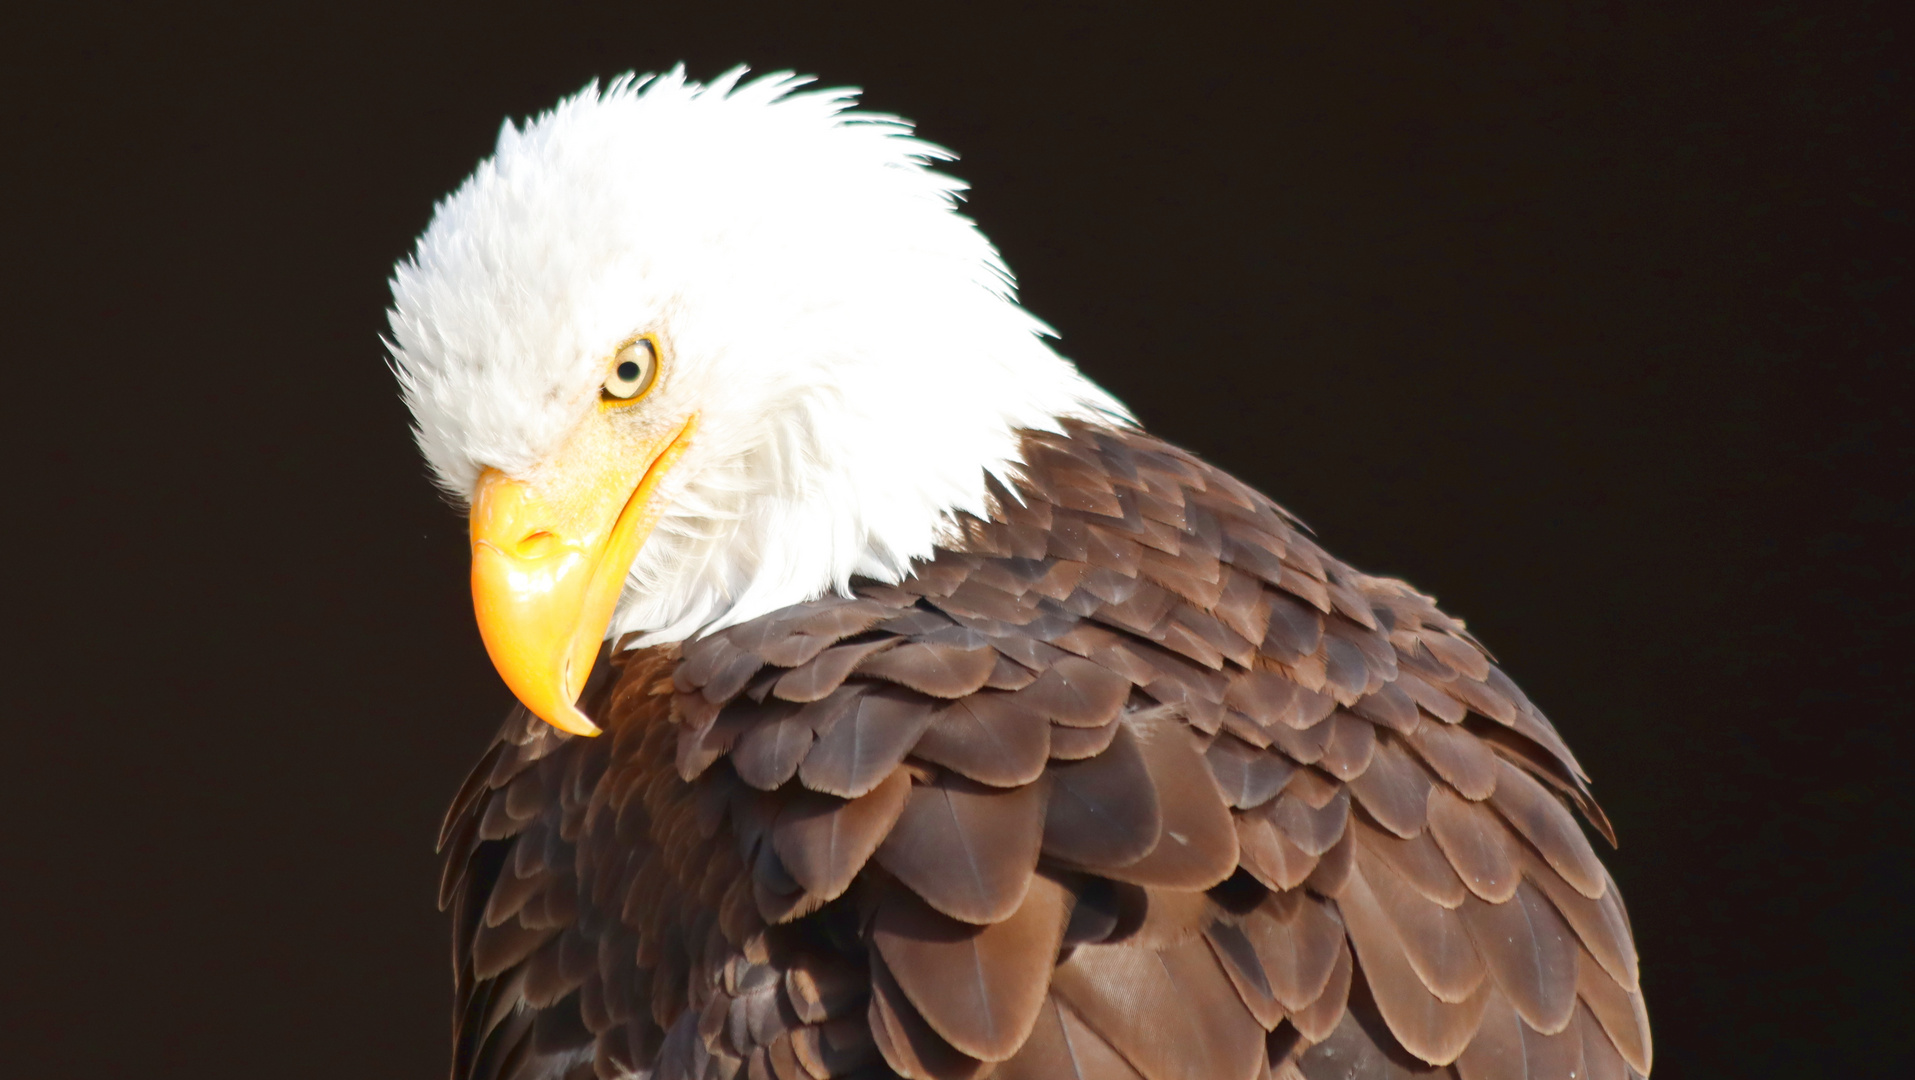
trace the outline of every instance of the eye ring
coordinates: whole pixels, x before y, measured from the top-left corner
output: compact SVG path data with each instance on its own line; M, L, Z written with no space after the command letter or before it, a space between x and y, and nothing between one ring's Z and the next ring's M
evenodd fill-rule
M645 396L655 383L659 366L658 348L654 339L649 334L625 345L613 357L601 390L601 401L608 405L625 405L633 403Z

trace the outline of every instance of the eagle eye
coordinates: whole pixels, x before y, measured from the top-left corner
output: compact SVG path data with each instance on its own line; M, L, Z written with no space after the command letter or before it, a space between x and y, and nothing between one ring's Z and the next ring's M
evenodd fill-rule
M602 399L610 403L629 403L642 397L650 388L655 380L658 363L656 345L647 337L638 339L624 346L614 357L611 370L603 384Z

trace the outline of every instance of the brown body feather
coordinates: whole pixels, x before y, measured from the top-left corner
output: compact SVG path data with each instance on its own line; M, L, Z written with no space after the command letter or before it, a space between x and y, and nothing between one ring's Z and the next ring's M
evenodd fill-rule
M453 804L443 839L456 975L454 1080L566 1078L1078 1077L1117 1080L1635 1077L1650 1071L1650 1040L1626 914L1570 807L1608 832L1562 739L1457 623L1403 583L1361 575L1324 554L1262 495L1140 432L1080 427L1027 437L1025 477L908 581L796 606L684 645L616 654L583 702L606 734L577 740L517 711Z

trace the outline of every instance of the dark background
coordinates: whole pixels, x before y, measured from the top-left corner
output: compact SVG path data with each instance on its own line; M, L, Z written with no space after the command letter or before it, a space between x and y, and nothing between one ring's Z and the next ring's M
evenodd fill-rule
M1576 746L1624 843L1610 861L1632 905L1663 1076L1905 1076L1910 1048L1908 685L1911 517L1908 73L1883 3L1517 4L1120 9L1093 5L736 7L677 3L263 7L225 13L159 3L20 14L6 36L7 393L16 642L4 744L5 1072L11 1076L424 1077L444 1069L449 981L432 843L441 810L508 704L470 625L462 520L430 491L381 356L386 275L444 194L489 150L501 119L542 109L594 77L685 62L704 79L741 60L869 87L868 105L917 119L976 189L970 204L1072 356L1163 434L1225 465L1287 503L1360 568L1406 576L1468 620Z

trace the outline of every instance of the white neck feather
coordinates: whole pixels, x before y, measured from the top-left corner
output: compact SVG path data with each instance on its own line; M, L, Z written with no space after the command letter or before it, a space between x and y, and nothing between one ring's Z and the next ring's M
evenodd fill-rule
M956 512L987 513L986 473L1008 481L1020 467L1020 429L1058 430L1062 418L1128 424L1124 408L1029 334L1019 333L998 353L972 352L944 363L903 367L878 355L851 360L867 384L856 396L826 391L792 396L765 415L741 417L731 411L702 422L690 453L665 492L672 505L635 564L611 634L643 631L637 645L673 641L745 620L846 587L853 575L894 582L952 534ZM935 354L939 342L900 340L888 343L895 356Z

